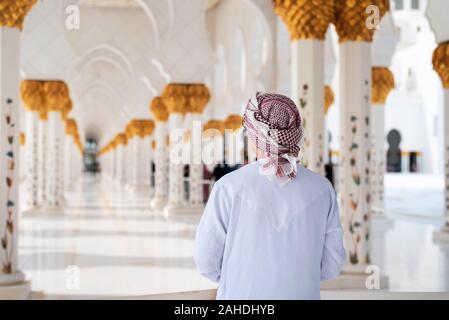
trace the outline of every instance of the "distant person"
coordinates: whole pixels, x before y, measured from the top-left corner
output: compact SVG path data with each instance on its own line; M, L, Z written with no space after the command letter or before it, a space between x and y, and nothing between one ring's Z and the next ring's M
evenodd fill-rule
M212 174L214 178L215 181L217 181L221 179L222 177L231 172L234 171L240 167L237 165L229 166L231 165L225 164L219 164L215 166L215 167Z
M297 160L302 136L302 121L297 108L292 100L282 95L259 93L249 101L244 116L244 123L250 142L250 147L255 148L259 160L222 177L214 186L197 230L195 256L195 262L200 273L211 280L219 283L217 299L320 299L320 281L331 279L338 276L346 259L335 191L327 179L299 165Z

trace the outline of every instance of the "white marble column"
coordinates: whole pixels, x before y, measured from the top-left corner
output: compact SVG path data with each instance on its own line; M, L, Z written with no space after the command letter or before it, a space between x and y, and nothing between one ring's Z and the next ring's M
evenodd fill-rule
M302 116L305 135L303 145L300 152L301 163L306 167L320 174L324 174L324 87L324 42L329 25L334 20L334 5L333 1L319 0L313 1L291 2L280 0L274 0L274 9L286 25L292 40L292 53L291 57L292 69L292 98L297 105Z
M324 72L324 40L308 39L310 40L300 40L292 42L292 98L297 105L303 119L304 137L303 145L300 152L300 159L302 164L309 169L318 173L324 174Z
M132 149L131 151L135 160L134 165L132 169L132 184L133 190L139 193L145 193L149 194L150 190L151 168L150 156L151 150L151 138L149 135L143 136L145 137L136 136L132 139L130 145Z
M387 12L379 25L379 31L374 35L372 45L372 89L370 113L371 113L371 133L372 146L370 176L373 216L375 218L386 218L384 211L384 175L386 168L386 153L385 146L386 142L385 125L385 109L388 96L395 86L395 81L393 73L389 70L396 47L399 40L399 32L395 24L392 14Z
M441 230L434 232L433 237L435 241L440 242L449 243L449 41L447 38L444 42L440 42L433 54L433 66L440 78L442 82L444 102L443 108L444 130L444 156L445 172L444 170L445 178L445 213L444 224ZM435 2L432 11L428 11L429 18L432 22L436 16L445 16L441 12L444 6L449 7L447 3L446 4ZM444 34L446 29L438 23L437 34L438 35ZM433 22L442 21L440 18Z
M39 117L40 117L38 125L38 201L39 207L45 206L47 197L46 196L46 186L47 154L47 141L48 129L47 124L48 116L46 111L42 111Z
M18 257L18 216L19 194L18 190L19 184L19 136L20 132L19 115L20 104L19 99L20 42L20 32L19 28L4 27L1 20L0 25L0 299L24 299L28 297L30 289L29 283L25 281L25 275L19 270Z
M72 180L74 184L78 183L79 180L82 179L84 171L84 157L82 149L81 151L78 145L73 149L72 153L74 153L75 164L75 168L72 172Z
M444 148L445 178L445 197L444 201L445 205L445 213L444 224L441 230L434 232L433 237L435 241L440 242L449 243L449 77L446 81L444 89L444 105L443 109L444 125ZM449 62L449 56L448 59Z
M366 288L366 268L371 262L369 249L372 199L370 191L370 183L371 137L371 120L370 115L372 71L372 42L377 25L367 25L366 14L366 5L371 4L377 7L380 19L389 10L388 2L384 0L370 0L356 3L344 3L335 7L334 18L334 25L339 37L340 49L340 104L340 163L338 171L339 181L339 194L341 217L344 234L344 241L347 254L347 262L344 268L344 275L350 280L341 284L341 288ZM381 287L385 288L388 284L385 277L381 274Z
M149 135L146 142L144 142L144 143L146 147L146 151L144 154L144 171L147 176L145 179L145 183L148 184L149 194L152 200L155 194L155 191L153 183L154 178L153 169L153 163L155 154L155 150L153 147L154 140L154 136L153 135ZM154 128L153 131L154 133Z
M46 205L48 210L55 211L62 210L61 206L61 197L62 195L60 186L61 166L60 156L62 149L60 123L60 112L52 111L48 111L48 132L47 149L46 184Z
M168 173L168 153L167 142L168 130L166 121L156 121L155 130L155 148L154 152L155 168L155 194L151 204L154 210L162 210L165 206L167 202L168 198L168 182L169 178Z
M73 176L72 172L75 168L75 163L74 154L73 154L76 147L73 141L73 137L69 135L66 135L64 150L64 190L67 191L71 191L73 188L73 182L72 180Z
M123 167L126 184L126 187L130 190L135 190L137 183L137 170L138 156L139 158L137 147L138 143L137 142L137 137L127 134L127 143L124 147L124 154L126 154L126 159L127 165Z
M239 164L243 164L244 156L243 152L244 146L243 136L242 123L243 118L239 115L229 115L225 121L224 120L225 132L224 136L225 140L225 161L228 165L233 166Z
M27 181L26 180L27 175L26 168L26 135L23 131L20 134L20 141L19 156L21 160L20 159L19 178L20 183L22 186L22 182L26 188Z
M108 168L109 168L108 172L108 176L113 180L115 179L115 147L111 147L111 149L108 153L109 157L109 164Z
M370 142L369 138L370 130L370 119L369 115L371 82L371 44L367 42L359 42L349 41L341 44L340 57L340 110L341 140L340 144L341 160L339 171L340 181L340 205L343 216L342 221L344 232L345 247L348 254L348 262L346 269L351 272L364 272L366 267L370 262L368 249L370 210L369 170L370 166Z
M114 182L117 182L118 178L118 156L117 147L118 147L114 142L114 145L112 153L113 166L112 171L112 177Z
M203 134L203 147L202 145L203 160L207 166L208 170L212 172L216 166L221 164L225 162L224 155L224 125L223 121L215 120L209 120L203 127L204 131Z
M203 167L201 151L202 133L202 127L201 114L197 113L193 113L189 116L192 124L190 129L191 133L190 137L191 155L191 159L192 161L190 165L189 176L189 202L190 208L193 214L201 214L204 208L203 189Z
M169 180L168 201L164 211L167 216L182 214L180 213L185 209L184 188L184 166L181 153L182 151L182 136L181 132L183 132L183 114L178 112L172 112L169 116L168 123L170 132L169 161Z
M26 133L27 140L25 148L26 174L26 203L29 210L36 210L38 205L38 164L39 166L38 157L38 138L39 116L38 112L34 111L26 111L25 117Z
M116 162L117 168L116 166L117 172L117 179L116 179L118 184L123 187L126 186L127 180L127 167L129 166L126 147L127 147L127 139L125 134L119 134L117 137L116 160L118 161Z
M371 139L372 143L370 177L370 185L372 200L372 205L373 213L384 216L384 176L386 165L386 159L384 126L384 117L385 105L373 104L370 109L372 126L371 127Z
M61 195L61 206L64 206L65 200L65 169L66 171L65 154L67 141L67 137L65 133L65 120L61 117L58 125L59 129L60 144L59 163L60 168L59 175L59 187Z

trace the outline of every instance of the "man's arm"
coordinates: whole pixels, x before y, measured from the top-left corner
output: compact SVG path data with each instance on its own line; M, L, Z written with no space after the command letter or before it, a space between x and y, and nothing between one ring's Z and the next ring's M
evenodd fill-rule
M325 241L321 265L321 281L331 280L339 275L346 260L346 253L343 244L343 234L340 220L338 203L336 197L335 192L332 188L331 193L331 202L332 204L328 215L326 227Z
M225 192L219 181L214 185L197 230L196 237L195 255L194 259L198 270L200 274L215 282L219 282L221 273L221 269L226 237L229 215L227 199Z

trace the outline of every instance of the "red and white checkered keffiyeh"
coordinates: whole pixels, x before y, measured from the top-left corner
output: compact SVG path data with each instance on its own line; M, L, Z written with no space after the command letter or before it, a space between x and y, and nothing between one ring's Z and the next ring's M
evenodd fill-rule
M298 109L294 102L289 98L279 94L258 93L250 99L247 105L243 119L243 124L247 131L248 136L258 149L264 151L266 157L258 160L261 174L266 175L271 181L276 180L282 185L286 184L296 177L297 169L298 156L303 135L302 122Z

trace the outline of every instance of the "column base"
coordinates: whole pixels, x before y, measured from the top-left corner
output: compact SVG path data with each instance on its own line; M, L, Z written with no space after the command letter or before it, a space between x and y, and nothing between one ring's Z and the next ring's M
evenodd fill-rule
M162 212L167 204L167 199L163 198L156 198L155 196L151 202L151 208L155 211L160 211Z
M40 207L27 207L27 208L21 211L22 215L29 216L38 214L43 212L40 209Z
M440 230L434 232L433 235L433 241L436 243L444 244L449 243L449 227L445 227Z
M31 282L25 280L25 275L20 271L10 275L0 275L0 300L24 300L29 298L31 290Z
M151 191L152 191L150 186L144 185L138 185L136 186L131 186L130 189L133 192L140 195L147 195L151 196Z
M168 219L181 222L194 223L198 223L202 213L202 209L200 212L199 208L192 207L187 204L167 204L164 210L164 218Z
M367 280L370 275L365 273L342 273L341 275L334 279L327 281L321 282L321 290L370 290L367 286ZM383 290L388 289L389 285L389 280L388 276L380 275L379 282L380 288L378 289Z
M60 215L64 214L64 210L62 206L44 206L39 210L42 214L55 215Z

